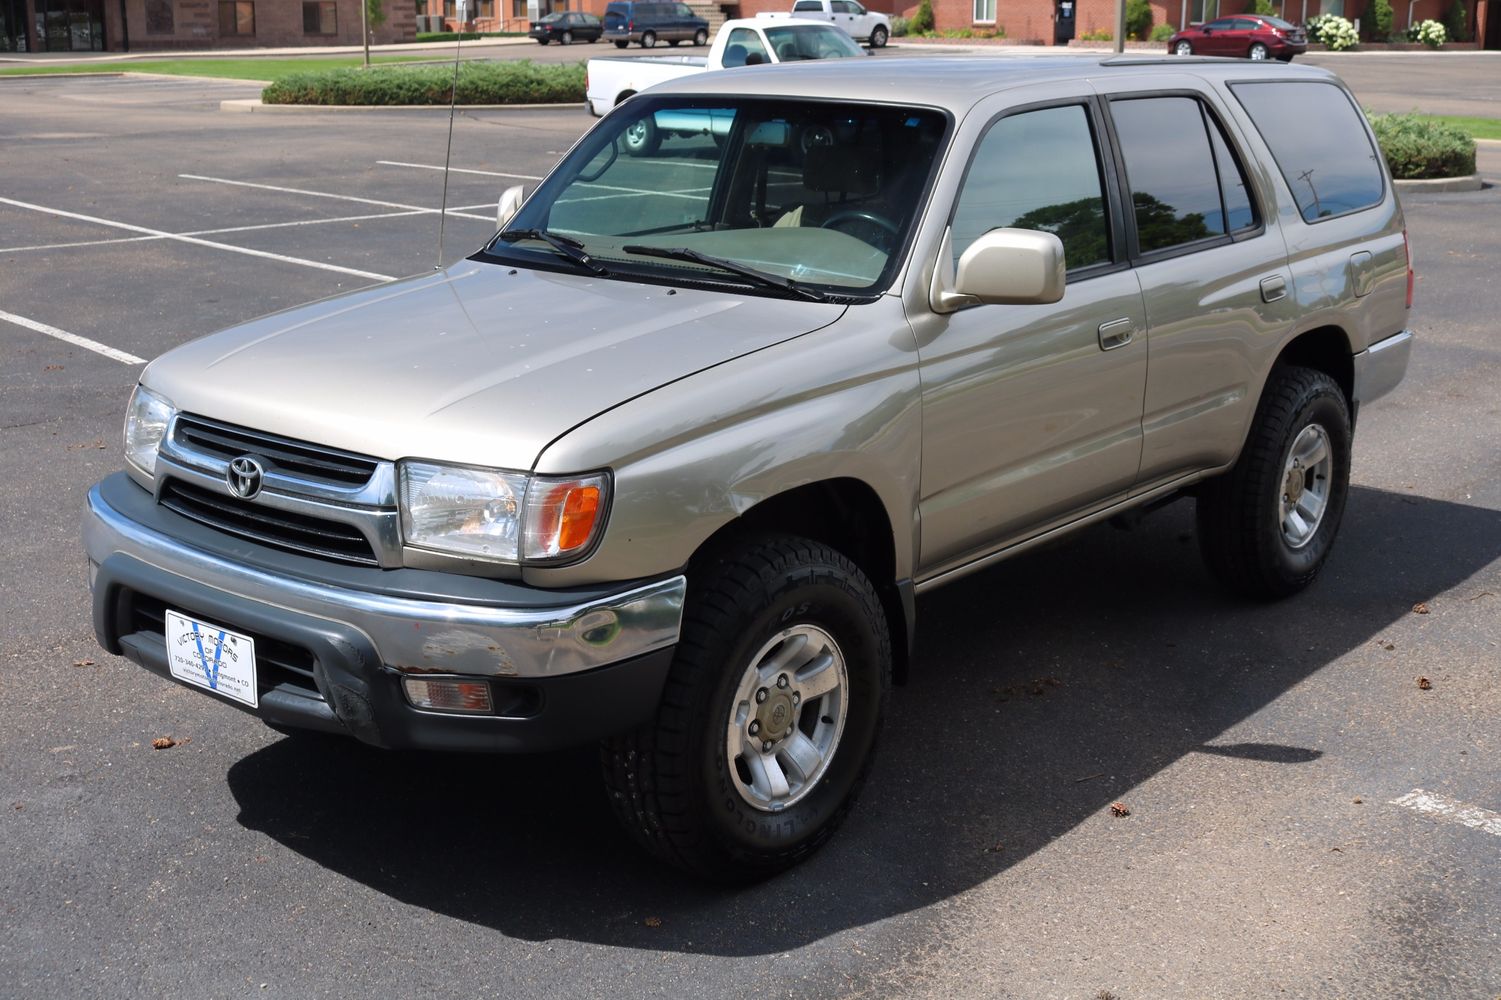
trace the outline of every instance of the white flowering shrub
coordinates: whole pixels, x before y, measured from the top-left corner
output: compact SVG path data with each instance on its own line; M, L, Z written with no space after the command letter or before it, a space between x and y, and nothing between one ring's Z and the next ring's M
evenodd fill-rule
M1305 26L1309 38L1324 45L1331 51L1342 51L1353 48L1358 44L1359 38L1353 23L1344 17L1331 14L1324 14L1309 20Z
M1443 45L1447 40L1447 33L1443 24L1435 20L1429 20L1421 21L1417 26L1416 39L1430 48L1437 48Z

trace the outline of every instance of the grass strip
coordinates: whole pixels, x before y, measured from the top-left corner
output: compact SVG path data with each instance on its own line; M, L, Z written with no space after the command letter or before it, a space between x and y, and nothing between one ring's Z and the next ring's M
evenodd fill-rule
M182 59L170 60L127 60L56 65L40 65L0 69L0 76L20 76L66 74L110 74L129 72L265 81L275 81L290 75L361 66L362 58L358 56L317 58ZM379 56L371 61L385 64L411 62L424 57L400 56Z
M300 73L281 78L263 90L262 99L267 104L393 106L410 105L447 105L454 87L452 65L427 65L411 67L391 67L372 72L356 70L335 70L319 73ZM584 100L585 64L539 64L528 61L477 61L462 63L455 99L460 105L578 103Z

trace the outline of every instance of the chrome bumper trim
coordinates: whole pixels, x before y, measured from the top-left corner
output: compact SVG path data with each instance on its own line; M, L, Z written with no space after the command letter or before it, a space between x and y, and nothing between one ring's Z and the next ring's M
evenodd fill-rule
M554 677L589 670L674 645L679 636L687 579L680 575L583 603L553 608L511 608L423 601L353 590L274 575L200 550L132 521L109 505L96 485L88 494L83 540L91 563L100 564L117 552L168 573L237 597L352 626L369 637L386 666L401 672L540 678ZM233 629L234 622L217 623Z
M1353 357L1354 369L1353 395L1356 400L1363 403L1369 402L1391 391L1403 378L1408 366L1414 335L1410 330L1405 330L1378 342Z

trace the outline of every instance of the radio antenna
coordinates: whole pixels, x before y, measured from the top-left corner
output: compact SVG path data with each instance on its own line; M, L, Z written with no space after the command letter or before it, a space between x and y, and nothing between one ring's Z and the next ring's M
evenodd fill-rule
M440 211L440 222L435 270L441 271L443 266L444 236L446 221L446 204L451 156L456 99L464 21L468 6L466 0L457 0L456 12L459 16L458 26L460 30L456 34L455 57L451 91L450 106Z

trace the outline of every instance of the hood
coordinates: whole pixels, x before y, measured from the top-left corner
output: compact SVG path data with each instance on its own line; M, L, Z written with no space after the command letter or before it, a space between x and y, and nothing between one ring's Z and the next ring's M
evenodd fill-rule
M271 315L191 342L154 360L141 380L187 413L385 459L415 457L528 471L547 444L576 425L644 392L723 362L823 327L840 317L846 306L608 280L462 261L442 273L375 287Z

